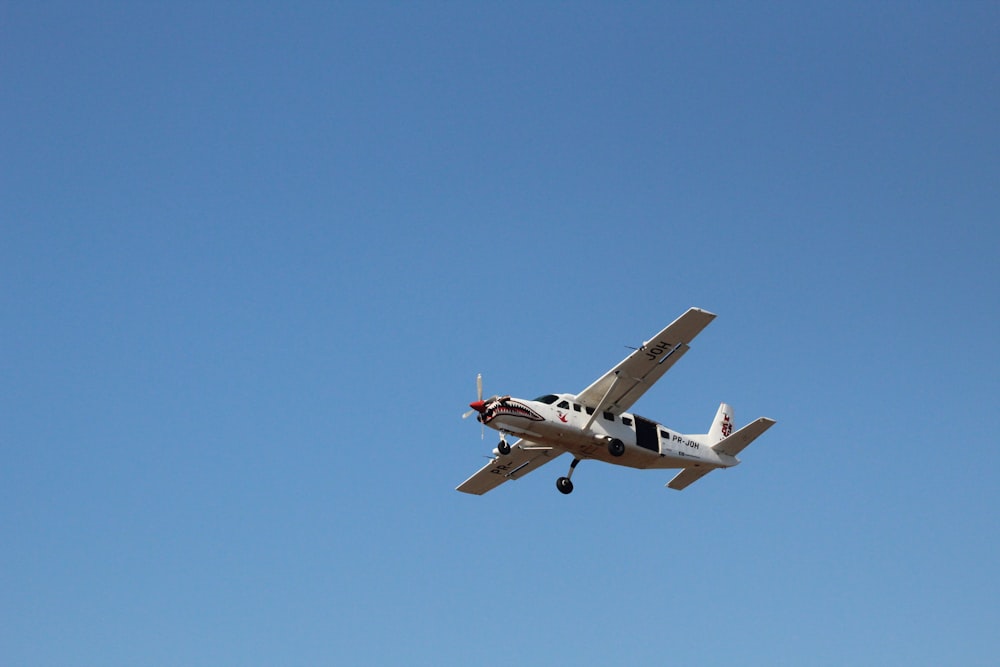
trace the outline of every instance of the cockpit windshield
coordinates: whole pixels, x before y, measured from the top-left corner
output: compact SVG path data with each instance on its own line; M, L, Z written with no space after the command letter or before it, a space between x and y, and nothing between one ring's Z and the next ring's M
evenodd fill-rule
M535 401L547 404L552 404L558 400L558 396L550 394L536 398Z

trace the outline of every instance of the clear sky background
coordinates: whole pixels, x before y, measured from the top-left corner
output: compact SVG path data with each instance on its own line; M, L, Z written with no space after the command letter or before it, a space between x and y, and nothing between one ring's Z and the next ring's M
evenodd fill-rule
M0 661L9 665L531 664L995 665L1000 653L1000 458L996 436L1000 325L1000 5L993 3L287 3L7 2L0 11ZM691 305L719 314L686 356L634 409L683 432L706 432L720 400L734 404L738 424L766 415L779 423L744 453L740 468L713 473L681 493L663 488L673 473L582 463L570 497L554 489L568 458L478 498L454 491L496 444L473 420L461 421L481 371L488 393L578 392Z

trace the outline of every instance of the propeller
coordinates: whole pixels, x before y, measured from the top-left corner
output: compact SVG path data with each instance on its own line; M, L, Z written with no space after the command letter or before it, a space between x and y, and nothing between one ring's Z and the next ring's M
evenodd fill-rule
M471 409L463 414L461 418L465 419L471 416L475 412L481 412L483 403L483 394L482 375L477 373L476 383L477 387L477 401L469 404Z
M476 412L482 413L485 409L485 403L483 400L483 391L482 376L481 373L477 375L476 381L477 391L477 400L469 405L471 409L462 415L463 420L467 418ZM485 439L485 425L482 425L481 432L481 439Z

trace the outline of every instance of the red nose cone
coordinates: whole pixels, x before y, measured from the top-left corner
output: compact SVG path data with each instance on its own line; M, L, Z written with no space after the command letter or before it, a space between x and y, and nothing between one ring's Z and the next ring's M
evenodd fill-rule
M469 407L478 412L482 414L485 410L485 402L481 400L480 401L476 401L469 404Z

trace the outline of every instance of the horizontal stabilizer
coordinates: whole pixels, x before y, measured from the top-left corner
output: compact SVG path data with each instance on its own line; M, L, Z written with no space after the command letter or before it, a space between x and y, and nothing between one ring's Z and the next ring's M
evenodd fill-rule
M747 425L717 443L711 448L719 453L734 457L744 449L754 440L775 424L775 420L762 417ZM680 491L717 468L712 466L704 466L684 469L673 478L667 485L670 488ZM720 407L719 414L729 415L732 409L724 404ZM732 465L738 463L733 461Z
M761 417L720 441L711 448L717 452L732 456L736 456L754 440L777 422L772 419Z
M673 478L666 486L676 490L681 490L698 480L716 468L705 466L705 467L691 468L684 469Z

